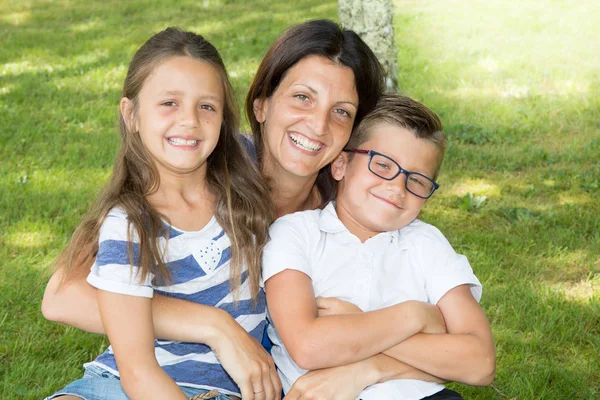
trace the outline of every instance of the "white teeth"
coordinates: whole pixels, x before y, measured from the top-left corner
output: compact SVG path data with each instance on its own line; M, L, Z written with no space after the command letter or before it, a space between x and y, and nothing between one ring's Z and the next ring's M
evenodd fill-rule
M314 152L320 150L323 146L323 144L311 141L306 138L302 136L297 135L293 133L290 133L290 137L295 145L300 148L308 151L312 151Z
M180 138L168 138L168 141L172 144L178 146L196 146L198 142L198 140L188 140Z

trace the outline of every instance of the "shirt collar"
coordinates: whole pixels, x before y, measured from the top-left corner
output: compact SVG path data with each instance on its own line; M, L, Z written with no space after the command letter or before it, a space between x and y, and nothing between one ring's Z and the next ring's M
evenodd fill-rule
M349 232L345 225L341 221L338 217L335 207L335 201L331 201L320 213L319 224L320 230L327 233L334 234L344 232L353 237L356 238L353 234ZM388 237L391 242L399 246L399 230L394 230L396 231L384 232L379 234L374 237L375 238L382 236ZM368 240L374 239L372 238Z

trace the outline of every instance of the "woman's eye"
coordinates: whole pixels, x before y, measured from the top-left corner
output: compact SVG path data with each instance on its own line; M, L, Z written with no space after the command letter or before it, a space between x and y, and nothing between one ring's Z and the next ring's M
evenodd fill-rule
M390 168L389 164L387 164L383 162L377 162L377 167L378 167L382 169L390 169Z
M343 117L350 118L351 116L351 114L347 111L343 109L336 109L335 112L340 115L345 116Z
M295 97L302 101L306 101L309 100L309 97L304 94L296 94Z

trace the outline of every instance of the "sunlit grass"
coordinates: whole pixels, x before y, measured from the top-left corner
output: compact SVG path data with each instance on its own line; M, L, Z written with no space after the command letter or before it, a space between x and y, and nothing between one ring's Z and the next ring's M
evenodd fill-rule
M442 115L451 144L439 178L442 188L428 204L423 218L441 227L458 249L466 254L484 283L483 303L493 326L498 352L498 373L493 389L479 390L456 385L466 398L539 399L594 398L600 394L600 366L596 360L600 345L600 261L600 206L598 202L600 174L598 159L600 152L600 45L591 38L599 35L600 4L590 1L574 3L539 1L448 1L440 2L396 1L396 38L399 48L401 90L423 101ZM475 209L463 199L468 194L487 197L479 209Z
M493 388L476 388L453 384L468 399L534 399L597 398L600 394L600 236L600 163L600 41L600 3L590 0L576 2L550 1L507 2L498 0L440 1L395 0L395 25L402 91L426 103L442 116L450 143L439 180L442 188L427 204L422 217L440 228L459 252L466 254L485 288L482 304L492 324L497 346L498 368ZM117 110L121 87L132 54L151 34L172 24L201 33L219 49L227 65L240 105L260 60L275 37L290 24L314 17L338 18L336 1L303 0L294 2L204 0L175 2L59 1L12 0L0 3L0 32L4 38L0 61L0 399L40 399L81 374L81 365L102 351L107 339L44 321L38 309L50 266L109 175L117 145ZM484 196L486 200L477 208L474 202Z

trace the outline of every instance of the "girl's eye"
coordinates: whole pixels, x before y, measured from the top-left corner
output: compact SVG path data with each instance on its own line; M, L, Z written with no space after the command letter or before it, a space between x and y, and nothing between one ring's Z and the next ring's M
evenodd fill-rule
M201 104L201 109L203 109L211 111L215 111L215 108L212 106L208 104L203 104L202 106Z

